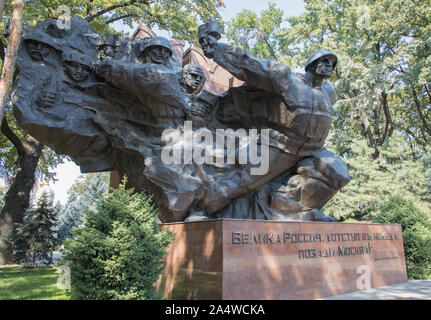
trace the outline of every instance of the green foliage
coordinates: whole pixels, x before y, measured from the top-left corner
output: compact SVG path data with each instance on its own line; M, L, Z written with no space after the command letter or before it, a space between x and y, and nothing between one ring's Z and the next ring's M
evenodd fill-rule
M296 63L303 65L308 55L317 48L325 47L333 51L340 58L333 81L336 81L339 100L337 104L337 120L334 124L336 132L334 136L337 144L348 144L351 138L365 138L370 146L374 148L376 157L395 129L405 135L406 144L410 145L418 158L425 152L429 154L429 149L425 150L431 135L431 118L429 110L431 99L430 91L431 75L430 69L431 55L431 8L429 0L412 1L408 0L355 0L351 1L337 0L305 0L306 12L301 16L289 18L290 27L281 32L289 41L285 43L297 51Z
M278 60L278 55L281 39L278 33L283 19L283 11L276 8L275 4L270 4L268 8L262 12L260 16L250 10L244 10L237 14L227 25L227 30L226 35L227 37L233 45L238 46L249 51L255 56L263 58L270 58Z
M108 190L108 184L106 180L107 174L105 173L95 173L93 174L87 174L84 179L81 176L81 180L77 180L68 192L68 200L59 218L58 239L61 244L64 240L64 239L72 237L72 228L82 226L84 211L88 209L94 209L95 203L100 198L105 197Z
M174 236L167 230L160 230L155 222L157 215L157 210L152 201L152 197L142 193L133 193L133 190L125 190L125 178L118 189L112 189L107 197L98 200L95 209L85 211L84 227L72 229L75 239L66 239L65 244L65 255L64 260L71 269L71 291L72 299L154 299L161 298L153 286L162 271L162 259L166 252L167 247L171 242Z
M373 158L374 150L368 146L364 140L353 139L344 155L343 160L348 166L352 180L323 208L326 213L342 221L351 219L356 220L370 220L386 197L395 193L402 193L415 199L415 201L429 207L431 203L430 184L430 168L421 162L414 160L405 149L402 136L394 135L389 143L384 146L378 158Z
M30 208L27 212L23 223L17 225L17 231L12 237L14 252L14 258L17 263L31 264L36 265L36 263L52 264L53 263L51 254L57 245L57 241L54 230L57 220L55 211L49 199L49 195L44 192L41 195L36 204L35 208Z
M0 179L7 179L8 177L12 175L12 169L15 161L16 155L16 150L6 136L2 134L0 134Z
M400 195L393 195L381 205L378 213L373 221L379 223L401 223L407 270L409 279L431 279L431 220L430 215L417 207L413 201Z
M65 16L65 14L78 15L87 19L94 30L102 33L115 32L112 26L113 22L120 21L131 28L136 27L136 23L142 23L150 28L157 26L163 30L171 31L176 38L188 40L194 40L196 36L198 24L202 21L208 21L212 15L221 18L217 10L220 5L218 1L210 0L185 0L181 1L161 0L137 0L133 1L129 0L33 0L25 2L24 15L24 21L33 26L37 21L60 18ZM8 2L5 7L5 16L10 16L12 5ZM67 8L67 13L61 8Z

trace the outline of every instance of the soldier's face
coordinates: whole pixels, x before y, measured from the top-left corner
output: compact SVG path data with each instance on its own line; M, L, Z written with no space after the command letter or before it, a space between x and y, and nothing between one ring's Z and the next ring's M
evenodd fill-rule
M91 71L89 67L78 62L70 61L65 61L64 64L64 70L67 75L73 80L77 82L80 82L85 81L88 77Z
M185 86L186 84L187 90L190 93L196 92L201 86L204 82L204 78L203 75L200 74L195 72L186 72L184 76Z
M215 47L217 44L217 40L213 37L209 35L200 38L199 41L200 44L202 49L207 57L209 58L213 58L215 54Z
M50 53L50 47L47 45L43 43L34 40L30 40L28 41L27 42L27 51L30 56L33 60L40 61L45 57L46 59Z
M106 45L102 47L100 51L100 55L104 58L109 57L113 58L115 54L114 47L109 45Z
M167 64L168 60L170 56L170 52L167 48L160 46L154 46L149 49L148 55L150 62L150 63L159 64Z
M326 78L331 77L333 70L333 64L332 60L328 57L321 57L317 62L315 72L318 75Z

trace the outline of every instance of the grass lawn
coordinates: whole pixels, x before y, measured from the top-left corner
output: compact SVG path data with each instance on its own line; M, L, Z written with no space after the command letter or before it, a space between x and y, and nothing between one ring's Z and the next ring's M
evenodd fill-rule
M10 299L11 300L63 300L68 299L65 290L57 289L57 280L59 276L55 267L41 267L32 269L20 268L0 268L0 300Z

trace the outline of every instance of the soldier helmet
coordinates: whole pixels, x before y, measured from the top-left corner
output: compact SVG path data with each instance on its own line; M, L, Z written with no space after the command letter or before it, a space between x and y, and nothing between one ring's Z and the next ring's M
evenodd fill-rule
M86 66L92 69L93 65L93 63L90 57L86 55L77 52L71 51L70 52L66 52L62 54L62 61L65 62L69 61L74 62L76 62Z
M333 68L335 68L337 63L337 58L335 54L329 50L327 49L320 49L315 51L309 56L309 57L306 62L305 70L308 71L308 70L312 64L314 62L323 57L325 57L327 56L331 58L332 62Z
M200 75L205 78L205 75L202 68L198 65L194 64L188 64L183 67L183 72L193 72Z
M42 43L60 51L60 46L56 43L54 39L47 34L39 30L35 31L29 32L23 35L21 39L22 41L31 40Z
M171 56L173 52L171 45L169 40L163 37L158 36L158 37L151 38L143 47L143 54L148 49L152 47L157 46L163 47L169 50Z

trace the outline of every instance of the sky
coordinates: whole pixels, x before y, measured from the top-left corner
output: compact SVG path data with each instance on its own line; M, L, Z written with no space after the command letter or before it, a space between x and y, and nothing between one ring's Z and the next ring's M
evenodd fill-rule
M268 7L269 3L273 3L285 12L285 17L299 15L305 11L303 0L253 0L223 0L226 7L224 8L220 8L219 11L224 21L227 21L233 18L236 14L245 9L251 10L257 13L259 13ZM81 173L79 167L72 162L67 162L60 165L55 169L57 182L52 185L55 195L55 202L59 201L64 205L67 201L67 192L72 185ZM116 23L114 27L127 32L131 35L134 30L124 26L120 23ZM167 33L154 30L158 35L168 37Z

